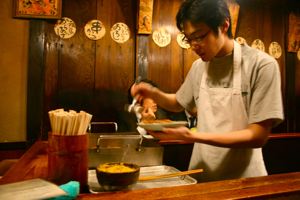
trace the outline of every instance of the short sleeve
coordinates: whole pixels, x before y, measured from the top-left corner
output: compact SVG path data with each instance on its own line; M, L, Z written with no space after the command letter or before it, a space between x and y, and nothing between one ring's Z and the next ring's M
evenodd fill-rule
M256 73L253 73L252 80L250 103L249 112L249 123L254 123L262 121L269 119L274 119L274 126L282 122L284 118L283 113L283 108L281 88L281 79L279 67L277 62L274 58L269 58L263 54L259 54L264 58L257 62L258 65Z
M199 93L199 83L201 82L201 78L203 70L201 66L203 66L203 62L200 58L193 63L193 64L191 68L186 77L184 82L176 93L176 98L180 105L186 109L187 110L192 110L196 105Z

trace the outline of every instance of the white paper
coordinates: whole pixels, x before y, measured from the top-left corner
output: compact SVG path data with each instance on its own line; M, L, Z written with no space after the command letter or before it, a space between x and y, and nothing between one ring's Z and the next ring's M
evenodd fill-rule
M60 196L66 195L66 192L60 188L56 185L47 181L40 179L33 179L29 180L18 182L1 185L0 186L0 199L7 200L28 200L45 199Z

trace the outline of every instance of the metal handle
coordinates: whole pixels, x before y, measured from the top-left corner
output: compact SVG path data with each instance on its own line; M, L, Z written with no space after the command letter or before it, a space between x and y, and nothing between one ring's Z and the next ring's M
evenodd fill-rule
M118 124L115 122L92 122L89 124L88 131L90 134L92 130L92 125L113 125L114 127L114 132L117 132L118 130Z

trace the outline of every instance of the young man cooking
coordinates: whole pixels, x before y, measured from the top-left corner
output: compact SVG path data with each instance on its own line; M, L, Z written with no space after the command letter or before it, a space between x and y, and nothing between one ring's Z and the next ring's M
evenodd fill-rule
M176 17L178 29L185 35L185 39L200 58L194 62L184 82L176 94L166 93L146 83L134 84L131 89L131 94L139 100L150 96L160 106L171 111L189 110L197 106L197 132L191 132L187 127L171 128L164 128L162 132L148 132L153 136L160 139L177 139L195 142L189 169L203 168L204 172L196 177L199 182L267 175L263 159L261 147L267 142L271 128L283 120L283 113L280 74L279 67L275 59L263 52L250 47L245 44L241 45L233 40L231 30L231 20L228 8L224 0L187 0L182 3Z

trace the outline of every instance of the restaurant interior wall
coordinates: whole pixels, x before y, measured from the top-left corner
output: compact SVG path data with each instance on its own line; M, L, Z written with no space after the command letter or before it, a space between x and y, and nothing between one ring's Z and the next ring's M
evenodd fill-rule
M114 121L118 122L122 130L131 130L135 123L134 119L124 111L123 107L127 100L127 90L137 76L147 77L157 82L162 89L169 92L175 92L183 81L192 63L198 57L189 49L183 49L179 47L176 41L177 30L175 20L175 15L182 0L155 0L153 7L153 20L152 25L153 31L163 27L171 33L172 41L167 47L159 47L153 42L151 34L136 34L137 8L137 1L133 0L122 1L118 0L105 1L99 0L63 0L63 16L71 18L76 24L77 30L75 35L69 39L60 39L54 32L54 26L57 20L30 20L28 58L27 116L26 120L27 126L27 137L29 141L34 141L41 136L46 137L49 130L49 121L47 112L52 109L60 108L82 110L92 113L94 121ZM288 14L299 7L299 1L295 0L239 0L240 10L236 33L236 37L244 37L249 45L255 39L261 39L264 43L267 51L271 42L275 41L279 43L283 51L281 57L277 59L280 66L282 81L282 87L286 119L280 126L273 130L274 133L283 133L300 132L299 113L299 105L295 102L299 99L300 83L296 74L300 74L299 61L295 53L286 52L288 24ZM106 27L107 34L101 39L96 41L89 40L84 34L84 26L90 19L100 19ZM130 27L131 37L126 43L118 44L111 39L109 32L111 26L117 22L124 22Z
M160 0L154 1L152 27L154 31L160 28L164 28L171 33L171 43L165 47L158 47L153 41L151 35L136 34L136 24L137 2L132 0L124 1L113 0L109 2L93 0L85 1L78 1L64 0L63 5L63 16L67 16L75 21L77 28L76 34L71 39L61 39L54 33L53 29L55 22L50 20L33 22L41 24L41 33L35 30L31 33L32 37L45 34L44 46L42 56L44 71L44 87L41 91L43 95L40 103L42 106L42 120L35 122L36 127L30 130L29 134L37 135L36 131L41 131L46 134L49 129L47 111L61 107L68 109L82 109L92 113L94 121L115 121L120 123L121 130L127 130L132 128L132 120L124 111L123 107L127 100L127 89L138 75L149 78L158 83L163 90L170 92L176 91L184 79L192 63L197 57L192 51L180 48L176 41L177 30L175 20L175 16L181 0L164 1ZM294 7L295 1L291 0L287 3L282 0L271 1L265 0L246 0L237 2L241 5L236 33L236 37L244 37L249 45L256 39L261 39L264 43L267 51L271 42L276 41L282 46L282 56L277 59L280 67L286 120L272 132L297 132L299 128L295 123L297 114L293 108L297 107L295 103L296 94L294 89L297 79L294 77L298 69L299 63L295 54L286 51L287 40L288 14ZM115 22L124 22L129 26L132 36L126 43L120 44L113 41L108 33L100 40L92 41L85 37L83 30L86 22L95 18L102 21L108 31ZM41 119L35 116L28 117L35 121ZM33 51L32 60L36 52Z
M26 141L26 118L27 78L28 56L29 20L20 20L12 18L12 0L1 0L0 4L0 81L0 143L17 142L22 142Z

